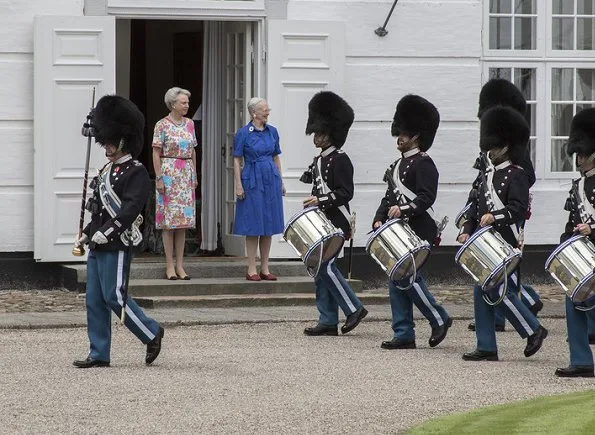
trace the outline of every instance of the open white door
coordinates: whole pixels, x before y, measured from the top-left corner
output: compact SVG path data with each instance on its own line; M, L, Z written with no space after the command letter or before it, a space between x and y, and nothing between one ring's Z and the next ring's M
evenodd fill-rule
M238 129L246 124L250 118L246 107L247 103L252 96L253 87L252 66L252 23L248 22L225 23L225 140L225 148L222 153L223 163L223 218L222 241L226 255L245 256L245 237L233 235L233 228L235 212L235 192L233 162L233 144L235 133Z
M71 251L78 229L87 139L81 135L81 127L91 106L92 88L96 87L96 99L115 90L115 19L111 17L74 17L44 16L35 18L34 56L34 258L41 261L82 261L81 257L73 257ZM105 161L104 155L93 140L90 167L90 178Z
M312 160L316 152L311 139L304 134L308 113L308 102L315 93L322 90L330 90L339 94L343 94L345 60L344 49L344 22L284 21L272 20L268 22L267 89L267 98L272 110L268 121L278 128L281 140L283 176L287 192L284 201L284 212L286 221L303 208L302 201L305 196L309 195L311 187L301 183L299 179ZM293 250L279 235L274 237L270 257L277 258L289 258L297 256Z

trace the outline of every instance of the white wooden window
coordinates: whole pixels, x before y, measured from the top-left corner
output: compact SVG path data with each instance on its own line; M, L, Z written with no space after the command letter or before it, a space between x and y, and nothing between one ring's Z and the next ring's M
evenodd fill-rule
M494 77L500 77L511 81L522 91L528 103L527 120L531 127L531 156L539 178L570 178L575 176L575 166L572 158L566 155L566 146L572 117L585 107L595 107L595 0L488 0L484 3L485 25L483 45L484 82Z

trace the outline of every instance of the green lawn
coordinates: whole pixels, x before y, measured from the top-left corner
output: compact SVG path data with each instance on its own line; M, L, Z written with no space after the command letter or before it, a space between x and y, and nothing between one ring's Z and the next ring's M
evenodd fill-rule
M548 396L535 399L479 409L463 414L455 414L427 422L413 428L407 433L412 435L427 434L459 434L463 433L484 434L532 434L536 433L545 434L595 434L595 390L565 395Z

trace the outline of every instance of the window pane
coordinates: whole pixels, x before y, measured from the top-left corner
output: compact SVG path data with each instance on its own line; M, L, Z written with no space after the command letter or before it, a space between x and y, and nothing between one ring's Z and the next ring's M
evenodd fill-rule
M552 139L551 171L560 171L569 172L573 171L573 166L572 157L566 154L567 143L567 139Z
M525 116L527 122L530 127L530 135L535 137L536 133L536 103L532 103L527 105L527 110Z
M494 17L490 19L490 49L511 49L511 18Z
M511 0L490 0L490 13L511 13Z
M573 22L574 22L573 18L553 18L552 23L552 49L557 50L574 50L573 44L574 36L573 28L574 28Z
M574 86L573 73L573 68L554 68L552 71L552 101L574 101L574 96L573 90Z
M526 100L536 100L536 68L516 68L514 75L514 83L521 91Z
M535 168L536 164L536 139L530 139L529 143L530 149L530 156L532 163Z
M595 43L595 18L577 18L577 39L576 50L593 50Z
M580 15L593 15L595 11L595 0L578 0L578 4L577 13Z
M552 136L568 136L570 130L570 126L573 116L573 104L553 104L552 107L551 117L552 127Z
M532 14L536 13L536 0L515 0L515 9L514 7L515 14Z
M595 94L594 90L595 80L595 70L591 69L577 69L576 78L577 81L576 98L577 101L595 101Z
M553 0L552 14L573 14L574 12L574 1L572 0Z
M576 113L577 113L581 111L588 108L592 108L595 107L595 104L577 104L576 109Z
M515 36L515 41L514 48L522 50L532 50L536 48L536 31L535 27L536 23L536 18L520 18L516 17L514 21L515 29L514 28Z
M511 81L511 68L490 68L489 71L489 79L498 78L507 79L505 80Z

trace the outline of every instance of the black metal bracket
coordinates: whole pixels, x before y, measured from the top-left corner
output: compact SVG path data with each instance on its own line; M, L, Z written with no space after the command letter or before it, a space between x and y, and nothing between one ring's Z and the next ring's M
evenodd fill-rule
M385 37L388 33L389 32L385 29L390 19L393 12L398 1L399 0L394 0L394 2L383 25L375 30L374 33L380 37Z

